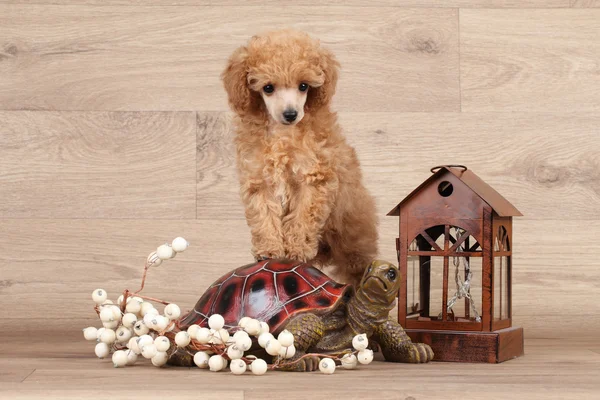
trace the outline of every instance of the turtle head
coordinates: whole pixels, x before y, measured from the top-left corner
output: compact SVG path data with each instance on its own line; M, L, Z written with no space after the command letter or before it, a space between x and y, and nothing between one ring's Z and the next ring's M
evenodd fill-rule
M380 260L374 260L366 270L364 275L357 289L363 292L368 298L389 304L392 304L397 296L400 285L400 273L398 267L388 262Z

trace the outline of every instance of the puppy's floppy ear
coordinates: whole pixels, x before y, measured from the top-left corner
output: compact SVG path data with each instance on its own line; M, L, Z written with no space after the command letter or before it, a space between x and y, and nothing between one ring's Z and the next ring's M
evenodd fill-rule
M307 100L307 107L314 110L320 108L325 105L329 104L332 98L335 93L340 65L331 51L321 48L319 51L319 65L324 75L324 82L322 86L310 89Z
M226 68L221 75L221 78L228 96L228 100L230 105L235 112L241 115L253 113L257 111L258 105L256 100L257 94L252 92L249 88L247 79L248 69L248 51L246 47L241 47L236 49L229 59Z

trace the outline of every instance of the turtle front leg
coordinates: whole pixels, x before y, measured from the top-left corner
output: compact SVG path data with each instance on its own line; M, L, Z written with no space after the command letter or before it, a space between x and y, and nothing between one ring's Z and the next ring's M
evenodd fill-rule
M316 315L312 314L303 314L290 321L285 328L294 335L294 344L296 351L294 357L285 360L284 363L293 363L291 366L282 368L280 370L289 371L296 371L300 372L309 371L314 371L318 369L319 357L307 357L297 361L304 356L309 349L317 344L323 336L325 331L322 319Z
M434 353L429 345L421 343L413 343L402 327L396 321L388 320L377 328L373 336L374 341L378 343L381 348L382 353L385 359L392 362L417 363L423 363L431 361L434 357Z

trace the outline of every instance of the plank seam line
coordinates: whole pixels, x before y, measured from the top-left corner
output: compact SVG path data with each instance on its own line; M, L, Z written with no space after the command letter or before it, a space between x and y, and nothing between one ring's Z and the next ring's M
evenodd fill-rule
M195 131L194 129L195 135L194 141L195 145L194 147L195 159L194 170L195 196L195 219L198 220L198 141L199 127L198 129L199 121L199 112L195 110L195 119L194 117Z
M21 382L22 383L34 373L37 369L35 369L32 371L24 378L23 379Z
M461 26L460 15L461 11L459 7L457 10L457 14L458 46L458 72L459 94L459 112L461 113L463 112L462 105L462 87L461 76L462 72L461 57L461 29L460 24Z
M22 7L27 6L44 6L50 8L54 7L93 8L146 8L150 9L155 8L178 8L182 9L207 8L233 9L246 8L255 8L262 7L258 4L243 4L239 5L229 4L222 5L213 3L209 4L147 4L142 6L127 4L88 4L84 2L80 2L67 4L57 4L43 1L34 3L0 3L0 6L10 5ZM321 5L318 7L334 9L343 7L349 9L368 9L372 8L414 10L448 10L458 7L426 5L421 6L417 5L410 6L396 5L349 5L343 4L335 5ZM504 7L494 6L490 7L474 6L465 6L457 8L472 10L558 10L571 9L580 10L593 9L593 7L575 7L575 0L570 0L569 5L539 7L531 6L526 7L510 6ZM293 6L300 9L314 8L315 4L305 4Z

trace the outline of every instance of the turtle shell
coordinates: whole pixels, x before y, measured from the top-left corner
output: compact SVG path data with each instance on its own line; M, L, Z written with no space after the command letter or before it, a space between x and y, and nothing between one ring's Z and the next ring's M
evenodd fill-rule
M336 282L316 268L305 263L270 259L246 265L224 275L210 286L198 301L193 310L180 320L180 328L185 329L191 325L196 324L204 327L208 326L208 317L214 314L223 315L226 329L235 326L242 317L254 318L269 324L271 332L278 332L292 316L305 312L325 313L334 309L345 295L351 293L351 286Z

